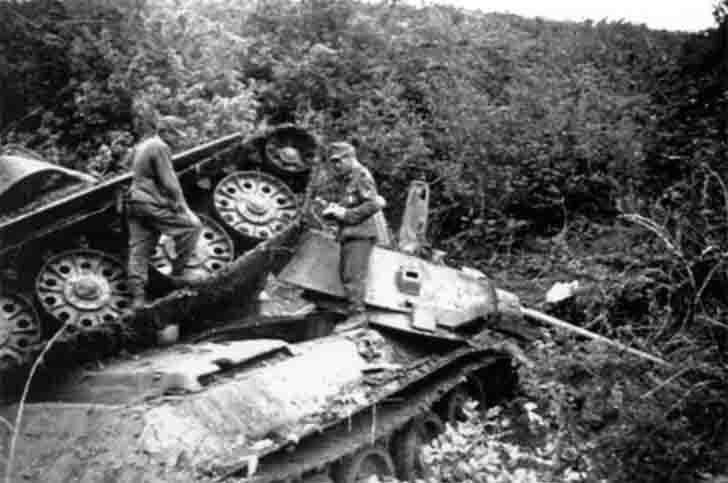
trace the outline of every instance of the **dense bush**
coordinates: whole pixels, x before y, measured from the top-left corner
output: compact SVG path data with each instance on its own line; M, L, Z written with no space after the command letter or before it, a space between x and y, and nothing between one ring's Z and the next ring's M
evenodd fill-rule
M604 217L615 215L615 200L644 181L652 147L661 145L652 97L662 75L675 70L684 36L623 24L563 24L495 14L480 14L447 7L372 6L348 0L271 1L234 5L218 1L130 1L119 4L95 1L59 3L47 0L2 4L13 28L1 44L11 68L4 87L23 103L7 107L1 121L7 135L46 152L61 148L61 161L81 168L89 161L93 170L121 169L104 165L110 147L113 157L127 145L133 121L160 113L182 118L189 145L231 130L248 129L256 119L303 122L326 136L347 138L357 143L362 159L374 167L395 214L403 202L401 186L414 177L432 181L437 208L432 215L432 235L460 254L485 246L497 250L502 243L518 241L526 228L550 235L562 228L565 214L575 212ZM53 75L47 75L49 61L42 56L53 56ZM61 92L62 106L51 100ZM32 25L20 18L41 18Z
M721 464L726 392L723 354L726 344L728 220L726 86L726 1L716 7L717 29L695 34L659 32L624 23L564 23L466 11L444 6L413 7L395 2L377 5L349 0L267 0L255 2L152 0L33 0L0 3L0 143L22 143L56 162L104 175L124 170L123 154L136 138L135 124L163 115L176 117L187 136L177 149L236 131L248 131L256 122L298 122L314 130L326 141L345 138L357 144L361 159L371 167L388 202L390 220L401 211L406 183L419 177L432 183L431 236L456 259L470 261L539 289L542 277L560 274L589 281L593 289L581 295L564 313L604 334L662 354L686 368L673 378L663 373L648 381L634 375L634 364L572 346L565 352L547 347L542 377L559 382L548 400L563 404L561 426L587 446L594 474L624 481L688 481L698 469L717 470ZM580 418L584 407L620 391L619 411L587 424ZM662 383L659 401L648 392Z

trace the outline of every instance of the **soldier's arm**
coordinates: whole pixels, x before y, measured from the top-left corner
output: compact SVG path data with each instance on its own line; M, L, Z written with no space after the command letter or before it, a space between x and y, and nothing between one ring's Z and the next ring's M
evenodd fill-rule
M362 176L358 181L357 191L362 202L356 206L348 208L345 210L340 220L345 224L354 225L358 224L382 209L383 205L383 198L379 197L376 188L374 181L368 177Z
M153 158L155 171L157 175L157 179L159 184L173 202L177 210L182 211L186 206L183 192L176 174L174 171L171 158L171 153L168 147L161 145L156 146Z

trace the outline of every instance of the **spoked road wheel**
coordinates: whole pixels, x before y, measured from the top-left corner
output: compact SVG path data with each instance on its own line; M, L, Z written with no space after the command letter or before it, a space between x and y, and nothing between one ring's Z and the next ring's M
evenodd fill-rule
M369 446L359 450L355 454L346 457L337 463L333 473L333 478L336 483L367 483L374 475L380 482L386 478L394 476L395 472L393 461L388 452L382 448L374 446Z
M32 348L41 341L42 335L39 318L30 300L19 294L12 292L0 293L0 360L4 366L17 364L21 365L29 361Z
M294 219L298 211L298 203L294 194L283 181L265 173L253 171L244 171L230 174L218 183L214 195L214 206L217 213L226 225L245 238L257 242L268 238L284 230Z
M392 448L398 479L405 481L414 481L418 479L426 479L432 476L429 466L425 463L423 455L423 448L444 431L444 425L441 419L434 413L429 411L414 419L398 432L394 436L392 440Z
M68 332L82 331L117 320L130 307L131 297L122 263L116 258L100 251L85 249L76 249L60 253L51 258L43 265L36 279L36 293L43 308L60 322L68 325Z
M214 275L220 271L232 261L234 256L234 248L233 241L224 229L210 218L198 215L203 226L202 231L195 248L195 252L185 266L185 274L194 276L199 279L204 279ZM170 276L172 269L172 261L178 257L173 239L163 234L160 239L151 260L152 266L163 275Z

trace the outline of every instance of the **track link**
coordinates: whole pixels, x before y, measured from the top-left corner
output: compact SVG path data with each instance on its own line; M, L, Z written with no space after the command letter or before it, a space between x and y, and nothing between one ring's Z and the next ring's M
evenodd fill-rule
M257 475L243 480L250 483L263 483L295 480L327 468L341 459L352 455L365 446L376 443L388 444L395 432L402 428L414 418L430 409L432 405L469 375L486 367L492 367L497 370L500 362L509 356L486 350L466 348L439 360L425 360L414 369L417 374L406 386L392 393L387 392L387 384L380 384L379 389L371 397L375 402L347 418L337 420L304 438L296 447L282 448L261 458ZM247 469L247 462L228 470L218 481L244 481L239 477Z

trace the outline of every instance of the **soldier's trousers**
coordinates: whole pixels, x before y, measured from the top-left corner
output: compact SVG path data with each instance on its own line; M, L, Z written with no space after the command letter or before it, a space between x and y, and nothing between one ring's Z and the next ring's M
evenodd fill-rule
M130 200L127 204L127 221L129 234L127 271L130 289L134 297L143 297L148 279L149 262L154 253L161 234L166 234L173 239L177 256L173 261L172 275L180 275L193 254L202 229L201 224L196 223L190 219L183 213L177 212L165 207Z
M350 304L350 309L356 312L363 311L365 307L366 284L368 275L369 265L372 251L375 243L375 239L349 239L341 241L340 262L340 278Z

